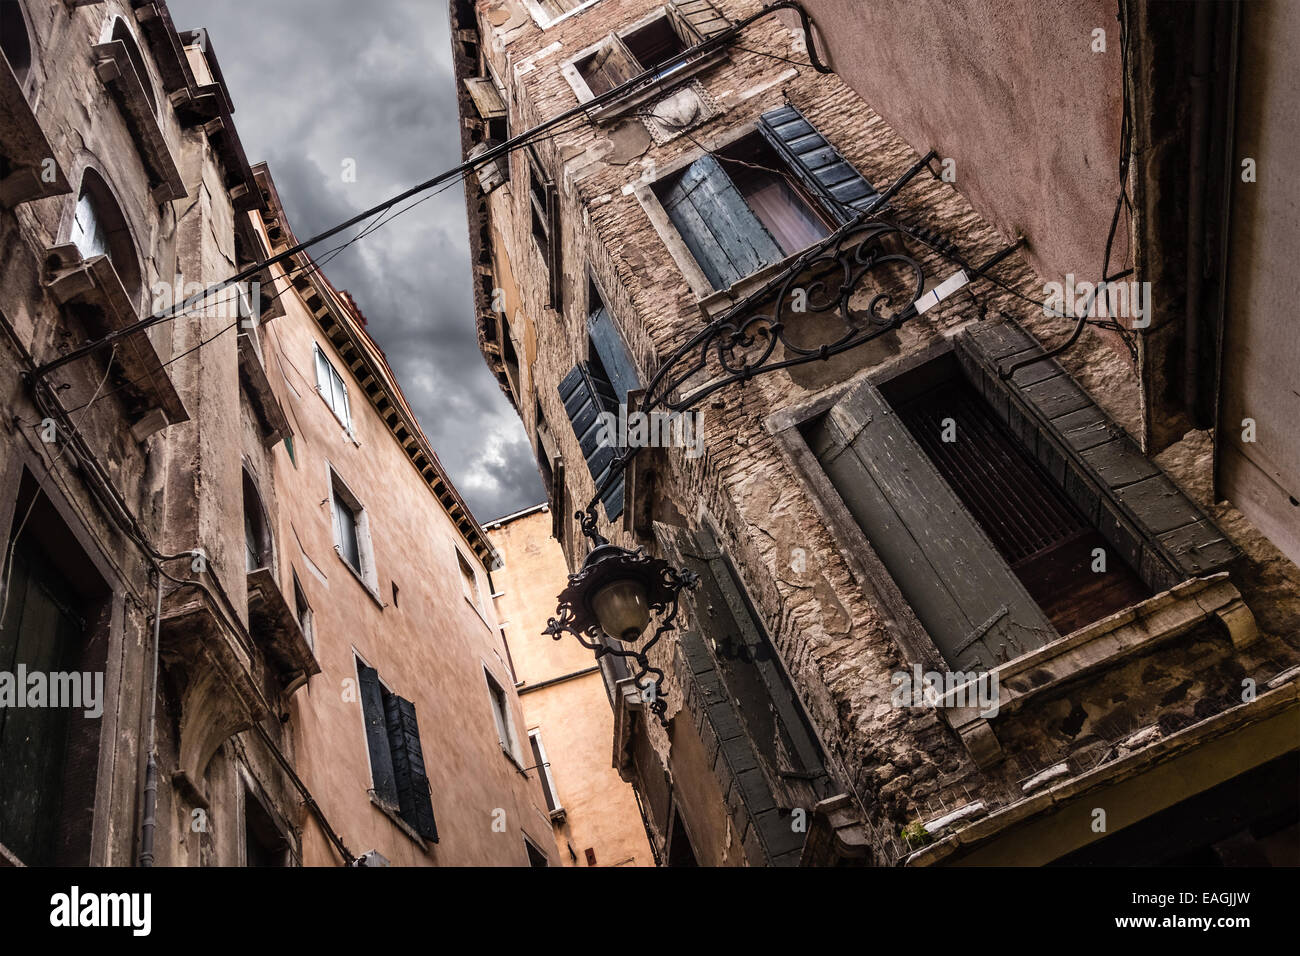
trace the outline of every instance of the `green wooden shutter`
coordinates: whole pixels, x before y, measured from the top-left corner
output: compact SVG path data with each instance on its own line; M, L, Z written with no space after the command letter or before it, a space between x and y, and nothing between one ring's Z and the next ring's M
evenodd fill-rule
M389 742L382 687L376 670L358 661L357 666L361 699L371 766L373 786L376 796L393 807L399 806L391 749Z
M385 701L385 713L388 737L391 749L397 797L401 817L422 837L437 843L438 835L431 802L430 788L422 752L414 705L409 701L395 694L388 694Z
M780 261L784 256L776 242L747 204L730 178L712 155L705 155L695 162L669 185L660 198L665 211L714 288L722 289L770 264Z
M870 182L836 150L820 132L793 106L787 105L762 114L759 129L809 189L822 198L827 209L842 223L851 220L857 211L863 209L878 195Z
M610 470L617 451L616 447L603 435L599 416L602 411L612 410L617 414L617 400L609 383L589 374L589 369L580 364L568 373L557 388L590 472L598 487L604 482ZM622 513L624 483L621 476L606 492L602 500L608 519L612 521Z
M949 665L958 670L984 670L1050 642L1057 635L1045 616L875 387L865 382L849 392L808 434L809 445L867 538Z
M588 319L588 330L591 341L608 376L616 398L621 403L626 403L628 393L640 388L639 376L624 342L607 308L601 303Z

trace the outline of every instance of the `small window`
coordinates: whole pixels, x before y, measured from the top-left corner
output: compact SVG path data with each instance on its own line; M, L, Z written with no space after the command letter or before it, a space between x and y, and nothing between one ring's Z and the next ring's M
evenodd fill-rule
M243 472L242 492L243 496L243 512L246 552L246 571L251 572L261 568L270 566L272 551L271 536L266 519L266 514L256 485L246 468Z
M300 581L295 570L292 575L294 598L295 615L304 636L310 647L314 648L313 614Z
M613 34L594 52L578 60L574 64L592 94L599 96L680 55L700 41L701 37L685 18L666 8L651 20L624 32ZM685 65L679 63L654 78L661 80Z
M289 843L270 814L256 797L246 790L244 794L245 852L245 866L250 867L286 867L289 863Z
M484 673L488 685L496 730L501 748L516 764L521 761L508 697L505 690L485 668Z
M73 214L68 241L75 246L85 261L106 254L128 295L135 301L141 290L141 274L134 243L126 220L105 180L94 169L88 169L83 173L81 186Z
M553 812L562 808L555 785L552 769L547 759L546 752L542 742L540 729L536 729L529 732L529 738L534 765L537 770L543 788L548 810Z
M342 377L327 358L319 345L314 345L317 386L317 390L345 429L351 430L350 404L346 385Z
M391 813L395 813L422 838L437 842L438 834L432 806L430 789L415 710L412 702L394 693L380 680L377 670L356 659L356 664L375 801Z
M699 157L683 170L654 184L653 193L712 290L721 290L754 273L797 254L825 238L879 200L873 185L831 144L797 108L788 105L763 113L755 131L722 148ZM701 283L683 263L689 282L702 295Z
M334 538L337 552L349 567L358 574L373 592L377 586L377 582L372 580L373 562L370 554L368 520L360 503L331 468L331 491Z
M529 176L528 200L530 205L531 232L548 270L548 304L555 309L561 308L561 273L558 194L554 181L546 172L534 150L530 147L525 153L527 160Z
M524 841L530 867L547 867L550 865L548 859L543 851L539 848L525 835Z
M482 613L483 605L478 577L471 563L466 559L458 547L456 551L459 569L461 574L463 590L466 598Z
M0 49L8 61L20 87L24 87L30 73L32 64L32 52L31 41L23 11L19 0L0 0Z

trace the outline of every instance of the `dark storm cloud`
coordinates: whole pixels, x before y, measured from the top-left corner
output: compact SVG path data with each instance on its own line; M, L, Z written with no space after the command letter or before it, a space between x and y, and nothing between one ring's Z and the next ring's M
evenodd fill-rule
M235 120L251 161L267 160L297 236L313 235L459 162L459 137L446 5L442 0L382 0L364 5L338 0L206 0L170 0L168 5L179 29L206 27L236 107ZM325 270L336 287L349 290L368 319L370 332L384 351L436 452L477 517L484 521L536 503L544 497L526 435L478 353L474 326L463 191L455 185L423 202L333 259ZM356 182L344 181L344 162L355 162ZM318 262L338 241L313 249Z

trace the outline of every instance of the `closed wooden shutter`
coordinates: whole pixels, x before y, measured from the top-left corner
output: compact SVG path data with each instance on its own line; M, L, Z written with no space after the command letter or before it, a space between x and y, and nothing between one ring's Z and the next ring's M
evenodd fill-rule
M682 38L692 45L720 33L732 24L710 0L676 0L669 4L669 8L676 16L679 24L685 27L687 35Z
M423 756L414 706L412 702L394 694L387 694L385 702L385 714L400 815L421 837L437 842L438 835L431 802L430 788Z
M610 383L590 374L588 366L578 365L568 373L557 388L590 472L598 487L604 482L610 471L617 449L603 433L599 416L601 412L610 411L617 413L617 399ZM621 476L606 492L602 500L608 519L612 521L622 513L624 483Z
M775 240L747 204L719 163L712 155L705 155L695 162L669 185L660 197L663 207L687 246L715 289L722 289L770 264L780 261L785 257Z
M606 307L600 303L588 318L588 331L591 342L607 375L618 403L626 403L628 393L640 388L639 377L625 344Z
M809 189L824 200L827 210L843 223L853 218L857 211L863 209L878 195L870 182L832 146L829 142L795 107L787 105L764 113L760 120L760 130Z
M399 806L392 756L389 742L382 687L376 670L357 661L360 693L371 765L373 788L376 796L391 807Z
M808 433L809 445L873 548L949 665L958 670L986 670L1044 644L1058 636L1048 620L874 385L865 382L851 391Z

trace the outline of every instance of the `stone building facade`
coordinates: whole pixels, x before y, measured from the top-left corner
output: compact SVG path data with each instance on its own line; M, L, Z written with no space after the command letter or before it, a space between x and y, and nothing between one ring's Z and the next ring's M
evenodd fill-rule
M511 671L522 704L530 767L542 782L563 866L647 866L655 864L635 792L611 765L612 715L606 700L605 674L577 642L541 641L536 637L554 612L555 594L565 586L567 569L562 551L552 535L555 517L544 504L486 523L487 534L503 565L492 577L498 590L493 596Z
M1295 862L1300 582L1287 535L1215 479L1233 422L1178 404L1182 341L1168 325L1187 297L1172 269L1178 224L1163 218L1184 180L1166 150L1145 152L1133 218L1121 218L1105 278L1152 285L1146 314L1111 294L1080 323L1071 301L1044 308L1056 271L1107 240L1095 199L1067 229L1037 203L1080 158L1047 162L1056 140L987 130L962 138L970 114L998 118L1018 97L972 83L940 104L959 130L926 155L936 117L903 71L893 79L840 41L860 28L858 4L807 4L824 39L809 48L800 5L723 0L453 1L450 6L466 156L473 157L559 116L537 139L483 159L466 188L481 348L532 439L568 564L576 572L589 549L572 514L596 500L599 533L699 574L676 629L650 656L664 673L662 724L617 657L602 655L614 713L614 766L638 788L658 855L668 865ZM1150 4L1124 4L1125 29L1081 84L1103 95L1083 96L1054 68L1040 97L1053 128L1103 130L1086 155L1114 167L1160 124L1164 78L1195 46L1158 26ZM681 432L664 447L641 448L618 481L614 463L636 439L598 428L599 415L693 397L702 445ZM990 139L1038 171L1027 184L989 167ZM1049 29L1089 40L1094 8L1084 5L1072 30L1055 19ZM1217 334L1204 334L1193 368L1223 355ZM871 329L880 333L844 352L818 348ZM737 327L744 335L700 338L718 317ZM745 370L811 353L818 359L747 375ZM903 21L892 25L895 53L913 39Z
M356 308L305 257L144 329L134 324L294 243L268 171L247 162L212 41L204 31L177 31L164 2L7 0L0 4L0 349L4 364L0 464L0 860L12 865L273 865L366 863L527 865L555 858L540 787L516 772L522 751L503 754L496 713L507 730L521 719L487 600L492 548L441 469Z

